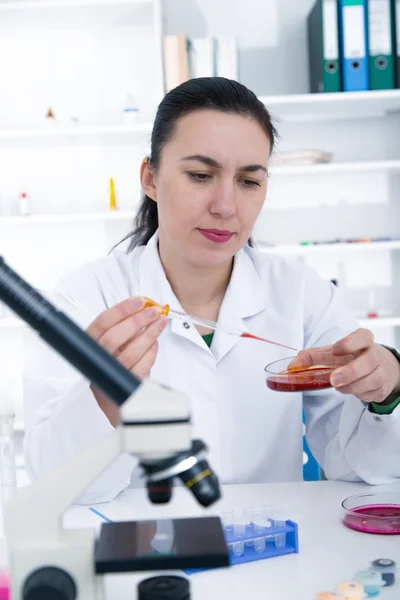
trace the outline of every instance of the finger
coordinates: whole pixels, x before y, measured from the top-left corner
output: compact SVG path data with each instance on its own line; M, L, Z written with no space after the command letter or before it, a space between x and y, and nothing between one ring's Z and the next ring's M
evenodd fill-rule
M135 337L117 357L120 362L129 370L133 369L138 362L142 359L148 350L152 347L163 330L164 330L167 320L165 316L161 315L152 323L139 335Z
M334 356L332 350L332 346L324 346L326 347L312 348L300 351L298 355L289 364L288 368L314 366L318 365L337 366L345 365L355 357L353 355L347 356Z
M112 354L117 355L129 342L132 339L158 318L159 312L156 308L152 307L153 308L146 308L138 312L113 326L102 335L98 341L105 348Z
M375 371L379 364L379 360L376 351L375 353L372 347L369 350L365 351L357 357L353 359L348 354L348 363L334 370L331 374L330 380L332 385L337 388L345 385L349 385L370 374Z
M133 297L125 300L100 314L89 326L87 330L87 333L96 340L99 340L104 333L112 327L144 308L145 300L143 297Z
M150 371L154 364L157 356L158 348L158 341L156 341L144 354L139 362L135 364L135 366L130 371L140 379L144 379L150 375Z
M323 364L323 360L328 356L331 356L331 350L332 346L325 346L325 347L305 349L300 351L296 357L289 363L288 368L292 368L304 366L313 366L317 364Z
M354 395L361 400L367 402L375 401L376 402L381 402L390 395L391 391L390 386L385 380L381 367L377 367L373 372L349 385L338 388L338 391L343 394L350 394Z
M351 354L357 356L372 345L374 341L374 336L371 330L360 328L334 344L332 349L334 355L338 356L342 355Z

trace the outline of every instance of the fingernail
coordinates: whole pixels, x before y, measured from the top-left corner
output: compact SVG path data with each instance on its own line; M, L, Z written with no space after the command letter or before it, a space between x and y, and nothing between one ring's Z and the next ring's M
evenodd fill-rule
M160 313L159 309L155 307L145 308L147 316L151 319L155 319Z
M341 373L337 373L331 376L331 384L335 387L337 387L343 384L344 382L344 377Z
M134 310L138 310L143 307L144 302L144 298L142 297L134 297L132 300L132 309Z

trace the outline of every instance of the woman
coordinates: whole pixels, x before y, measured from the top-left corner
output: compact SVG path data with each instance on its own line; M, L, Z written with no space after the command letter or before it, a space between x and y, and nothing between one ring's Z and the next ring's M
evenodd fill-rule
M200 78L185 83L167 94L159 107L152 134L151 157L143 161L140 174L144 196L127 253L117 252L63 276L53 300L118 360L139 377L151 377L189 395L194 433L208 444L212 467L224 483L298 480L302 478L302 405L306 412L308 445L329 478L383 483L400 476L400 409L395 409L400 390L400 364L391 352L373 343L372 335L359 327L332 284L320 278L312 268L252 249L248 241L267 194L268 164L276 134L267 111L253 93L238 83L220 78ZM25 372L26 464L33 480L109 433L118 422L118 409L49 349L36 342ZM332 373L333 389L316 396L273 392L265 386L264 368L267 363L289 354L283 348L194 327L186 323L168 321L154 308L144 308L143 296L205 318L224 322L298 349L307 349L297 360L318 360L318 348L332 345L339 359L354 355L355 360ZM111 500L132 481L136 486L140 475L133 457L121 455L79 499L86 503ZM376 411L391 413L378 418Z

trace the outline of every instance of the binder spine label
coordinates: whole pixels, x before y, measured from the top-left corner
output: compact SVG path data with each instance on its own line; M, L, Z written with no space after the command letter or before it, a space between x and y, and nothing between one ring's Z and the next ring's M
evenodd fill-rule
M392 49L391 40L390 11L390 0L369 0L368 5L369 48L369 52L371 56L386 55L391 54Z
M337 0L323 0L323 51L325 60L338 60L339 56L339 41L337 17Z
M366 54L366 45L364 23L364 5L345 5L343 9L344 23L344 54L346 59L357 58L365 58Z

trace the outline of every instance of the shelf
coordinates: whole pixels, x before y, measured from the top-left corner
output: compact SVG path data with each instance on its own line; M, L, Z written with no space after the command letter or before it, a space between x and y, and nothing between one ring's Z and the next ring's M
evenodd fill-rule
M153 12L147 10L155 5L156 0L66 0L20 1L16 0L15 2L7 1L0 2L0 11L1 15L0 24L1 28L12 26L20 28L34 25L42 28L53 27L67 29L91 28L100 26L115 25L140 24L144 18L144 22L149 22L149 16Z
M303 176L333 175L343 173L383 172L400 171L400 160L382 160L380 161L374 161L338 163L333 163L318 164L306 166L271 166L269 171L272 176Z
M25 322L20 319L16 317L3 317L5 318L0 318L0 329L4 328L7 329L18 329L23 328L26 326Z
M77 125L69 128L63 127L53 126L36 129L26 129L22 130L14 129L0 129L0 141L5 140L21 140L53 138L60 138L100 137L109 137L122 135L127 136L150 134L152 129L152 123L139 123L134 125L96 126L83 126Z
M259 242L255 241L256 247L262 251L280 255L296 255L324 253L351 252L376 251L383 250L393 250L400 249L400 240L396 240L394 241L371 242L349 243L326 244L310 245L306 246L296 245L267 246Z
M357 320L361 327L369 328L382 327L400 327L400 317L382 317L380 318L371 318L357 319Z
M261 97L260 99L271 113L273 117L277 116L278 120L289 121L301 121L352 118L363 118L375 116L384 116L389 113L400 111L400 90L392 90L357 92L348 92L317 94L307 94Z
M20 226L47 224L71 224L76 223L107 222L132 221L135 215L131 212L119 211L113 212L85 213L61 214L31 215L25 216L18 216L0 217L0 228L3 226L15 225Z
M0 11L18 11L51 9L52 10L60 10L91 7L92 8L98 8L104 6L114 7L123 6L136 6L139 4L151 4L153 0L44 0L40 1L32 0L17 0L13 1L0 1Z

